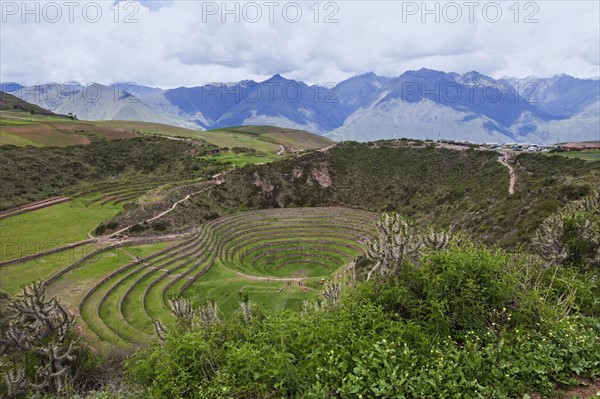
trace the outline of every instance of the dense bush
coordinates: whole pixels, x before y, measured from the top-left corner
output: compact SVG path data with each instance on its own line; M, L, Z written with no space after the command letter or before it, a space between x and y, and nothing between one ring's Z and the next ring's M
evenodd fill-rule
M199 178L208 178L214 174L223 170L224 166L213 161L201 158L210 148L201 144L155 137L143 137L113 141L99 140L86 145L71 146L63 148L48 147L44 148L31 147L0 146L0 171L2 190L0 197L0 210L56 195L73 194L79 190L82 183L98 184L104 182L133 181L137 183L163 179L180 180Z
M537 258L471 246L460 248L453 247L424 257L419 266L403 267L398 275L379 281L360 283L356 289L347 290L338 306L310 306L302 313L288 312L269 314L255 310L250 321L244 322L242 315L195 329L167 334L166 340L136 355L128 364L132 377L146 389L145 398L253 398L276 397L319 398L424 398L516 398L535 391L547 394L558 385L572 383L575 375L597 377L600 369L600 329L597 274L592 283L587 276L565 268L546 269Z

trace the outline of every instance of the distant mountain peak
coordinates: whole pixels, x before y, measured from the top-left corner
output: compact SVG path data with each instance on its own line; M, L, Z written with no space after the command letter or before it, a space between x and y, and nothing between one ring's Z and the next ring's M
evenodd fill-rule
M358 75L355 75L354 78L363 78L372 80L373 79L378 79L376 78L380 77L373 72L371 71L366 73Z
M264 82L284 81L292 81L288 79L283 77L283 76L278 73L269 78Z
M411 78L428 79L450 78L454 79L457 74L452 74L442 71L425 68L422 68L418 70L409 70L400 75L399 78Z
M375 140L383 138L404 137L437 139L441 137L475 141L548 143L567 132L570 141L583 141L598 137L600 86L598 79L582 79L563 74L542 78L514 78L496 79L474 70L460 74L425 68L407 71L394 78L379 76L372 71L351 77L332 87L325 85L316 88L302 81L288 79L278 73L261 82L243 80L236 83L213 83L195 87L183 87L166 90L139 85L134 92L118 83L108 87L96 84L97 88L105 93L97 103L81 100L81 95L67 96L71 88L64 85L41 85L16 92L17 96L30 96L38 92L39 105L60 113L74 112L82 119L123 119L157 121L204 129L245 125L273 125L296 128L329 135L341 140ZM57 98L65 101L50 101Z

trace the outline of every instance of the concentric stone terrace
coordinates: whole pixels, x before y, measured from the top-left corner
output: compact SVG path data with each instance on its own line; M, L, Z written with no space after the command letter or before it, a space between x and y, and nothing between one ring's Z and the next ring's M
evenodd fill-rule
M171 320L166 299L171 295L182 295L197 301L208 299L214 287L219 287L219 294L234 298L238 291L258 292L262 295L286 295L287 286L302 287L302 293L313 291L310 284L333 275L363 251L363 244L374 225L376 214L340 207L325 208L306 208L274 209L244 212L214 220L202 226L187 240L113 270L87 292L79 304L80 315L92 334L110 344L120 346L146 343L153 335L152 320L159 319L167 323ZM290 307L293 302L285 302Z

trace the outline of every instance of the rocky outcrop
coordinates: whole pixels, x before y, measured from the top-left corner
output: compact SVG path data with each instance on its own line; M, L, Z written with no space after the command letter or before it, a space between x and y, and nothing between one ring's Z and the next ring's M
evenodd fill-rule
M321 162L321 163L314 165L311 170L311 174L307 183L311 184L311 181L316 181L321 187L326 188L330 187L332 185L332 181L331 176L329 172L329 164L326 162Z
M269 193L273 191L274 189L274 184L268 179L259 175L257 171L252 175L253 177L253 184L258 187L260 188L263 193Z

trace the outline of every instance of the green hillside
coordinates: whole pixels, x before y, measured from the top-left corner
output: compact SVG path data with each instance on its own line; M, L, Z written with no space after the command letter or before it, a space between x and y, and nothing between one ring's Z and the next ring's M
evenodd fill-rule
M434 148L400 148L380 143L372 144L343 143L326 152L317 152L267 165L250 166L228 173L224 183L209 192L196 197L162 219L170 228L176 229L202 222L212 215L225 215L242 210L285 207L328 206L346 206L375 212L396 211L429 224L467 231L484 242L510 246L527 241L542 220L567 202L585 195L598 186L600 169L597 163L560 157L549 157L539 154L521 154L512 160L518 176L515 195L508 195L509 170L499 162L497 152L472 150L462 151ZM113 221L119 226L131 224L143 217L138 208L133 207L120 214Z
M2 179L2 192L0 196L0 210L59 195L71 196L77 193L93 190L97 186L106 185L113 186L126 185L133 186L145 183L155 185L192 179L205 179L228 168L229 166L203 157L215 148L198 142L177 141L159 137L141 137L124 140L101 140L78 146L40 148L31 146L21 147L6 145L0 147L0 168Z
M98 141L134 138L144 135L154 135L180 139L189 139L226 149L217 154L212 154L210 158L223 163L230 163L237 166L249 164L270 162L302 151L321 148L333 144L333 141L319 135L300 130L267 126L247 126L207 131L192 130L186 128L149 122L131 121L84 121L64 115L57 115L38 106L27 102L7 93L0 92L0 145L31 146L41 147L54 146L63 147L86 144Z
M282 128L271 126L243 126L204 131L199 131L173 126L162 125L146 122L114 121L103 121L98 123L110 127L134 131L137 133L170 136L175 137L200 139L219 147L242 147L272 155L280 151L280 145L296 151L301 150L320 148L333 144L333 141L322 136L297 129Z
M50 115L55 115L54 113L38 106L25 101L15 96L5 92L0 91L0 111L10 110L27 112L31 114Z

